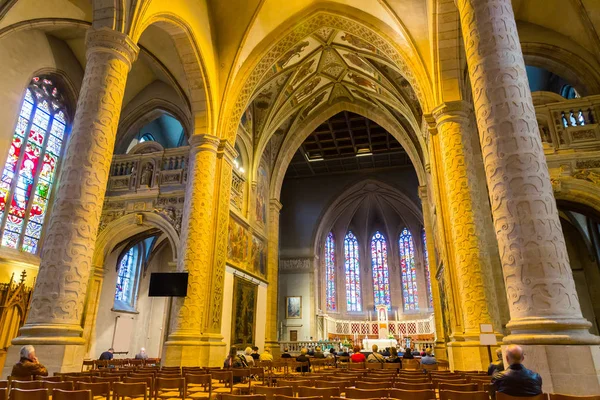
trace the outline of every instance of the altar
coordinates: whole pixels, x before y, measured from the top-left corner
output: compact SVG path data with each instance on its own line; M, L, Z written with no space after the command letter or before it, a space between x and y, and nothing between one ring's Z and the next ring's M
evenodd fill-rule
M364 350L370 352L372 348L373 345L377 345L379 349L380 350L384 350L386 348L396 347L398 343L396 339L364 339L362 340L363 348Z

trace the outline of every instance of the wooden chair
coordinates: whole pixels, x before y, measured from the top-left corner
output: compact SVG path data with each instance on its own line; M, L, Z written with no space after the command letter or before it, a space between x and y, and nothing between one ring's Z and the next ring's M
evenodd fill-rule
M115 383L121 382L122 379L119 377L104 377L106 376L99 377L93 376L95 377L91 377L91 382L94 383L99 383L106 382L110 384L112 389Z
M466 378L469 383L491 383L491 378L493 377L485 375L487 376L467 376Z
M321 397L290 397L282 395L275 395L274 398L274 400L321 400Z
M7 393L8 389L6 388L0 388L0 400L7 400Z
M47 389L40 388L36 389L29 389L11 388L10 393L9 400L48 400L49 398Z
M476 383L453 384L449 383L439 383L438 385L438 389L441 390L445 390L463 392L469 392L478 391L480 386Z
M250 369L246 368L235 368L230 370L232 371L234 382L234 388L243 390L245 389L249 390L251 386Z
M262 367L254 367L250 368L250 374L252 378L253 378L256 382L259 378L263 385L265 384L265 369Z
M346 397L333 397L329 400L388 400L386 399L377 398L371 399L353 399Z
M294 397L294 392L292 386L275 387L257 386L253 387L254 394L262 395L266 395L266 400L273 400L275 395L281 395L290 397Z
M448 371L450 370L449 361L445 360L438 360L437 364L438 366L438 371Z
M465 379L443 379L445 380L437 379L432 379L432 383L437 387L441 384L448 384L459 385L468 384L467 380Z
M148 389L148 395L151 399L154 393L154 381L155 381L153 376L145 376L143 377L124 377L121 381L121 382L126 383L145 383ZM111 381L111 385L115 384Z
M394 384L394 388L404 390L432 390L435 388L434 387L433 383L409 383L397 382Z
M44 388L44 385L42 381L26 381L14 380L10 382L11 391L13 389L20 389L27 390L40 389Z
M365 363L349 363L348 365L348 369L351 370L363 370L367 367L365 367Z
M390 384L394 381L395 377L395 375L389 376L380 376L382 375L373 376L373 374L371 374L366 377L362 378L361 381L367 383L390 383Z
M8 388L9 384L8 380L0 380L0 388Z
M392 387L393 386L391 382L385 381L387 382L380 382L374 383L361 381L357 381L355 384L355 388L358 389L366 389L370 390L379 389L388 389Z
M418 370L421 364L420 365L420 360L412 359L403 359L402 362L402 369L405 370Z
M91 370L96 368L96 361L98 360L83 360L82 365L82 372L86 370Z
M176 366L170 367L163 366L160 370L162 374L164 372L168 373L172 373L176 372L177 373L181 373L181 367Z
M9 382L16 381L30 381L34 380L34 377L32 376L13 376L11 375L7 377L7 378Z
M292 387L295 396L298 393L299 387L302 386L308 387L313 386L313 383L309 380L278 380L277 383L277 387Z
M482 391L463 391L445 390L443 389L439 391L440 400L489 400L489 393Z
M345 394L347 398L358 399L366 399L381 398L388 397L389 389L365 389L347 388Z
M160 377L155 380L154 387L154 396L155 400L161 398L159 399L168 398L179 398L184 399L185 387L185 378L160 378Z
M400 370L401 366L401 363L384 363L382 369L385 370L396 370L396 371Z
M462 381L466 381L466 380L462 375L454 374L430 374L431 379L434 380L440 380L449 381L453 380Z
M76 376L66 375L68 376L63 376L63 381L70 381L75 383L80 382L92 383L92 377L88 376Z
M220 400L266 400L266 396L264 395L259 394L249 395L239 395L225 394L221 394L220 396Z
M425 371L437 371L438 369L438 364L421 364L421 368Z
M187 373L184 378L185 384L184 396L186 399L191 398L191 399L198 398L206 398L210 399L212 395L212 378L210 374L197 374Z
M213 385L213 393L233 393L233 373L229 370L230 371L215 370L211 370L210 374L212 379L220 382L216 385ZM225 386L219 386L222 382Z
M63 390L70 391L74 390L74 383L70 381L61 382L43 381L42 380L43 386L44 388L48 389L50 397L51 396L53 396L53 392L58 389Z
M52 393L52 400L92 400L92 392L89 390L68 390L54 389Z
M63 378L62 376L35 376L35 378L34 380L44 381L61 382L62 382Z
M405 400L436 400L436 394L435 390L410 390L394 389L389 390L389 397L394 399Z
M331 397L340 397L341 393L339 388L320 388L308 387L300 386L298 392L298 397L311 397L320 396L324 400L330 400Z
M570 395L558 394L550 393L549 395L548 393L549 399L550 400L600 400L600 395L586 395L580 396Z
M110 400L110 396L111 392L110 383L106 382L93 383L81 382L77 382L75 386L77 390L88 390L91 392L92 398L101 397L107 398L105 400Z
M419 384L432 383L430 382L432 381L425 377L416 379L418 378L411 379L403 377L397 377L394 382L394 384L399 384L397 383L404 384Z
M113 399L118 400L122 398L131 397L139 397L147 400L147 387L145 383L128 383L116 382L113 386Z
M383 363L379 362L368 362L365 364L365 368L371 370L378 370L383 368Z
M344 393L347 386L352 386L350 382L351 381L341 380L331 380L327 379L329 380L319 380L315 381L315 387L318 388L338 388L340 391L340 393Z
M511 396L503 393L497 392L495 394L496 396L496 400L523 400L523 397L521 397ZM531 396L527 397L527 400L546 400L547 398L547 394L543 393L535 396ZM575 396L578 397L580 396Z

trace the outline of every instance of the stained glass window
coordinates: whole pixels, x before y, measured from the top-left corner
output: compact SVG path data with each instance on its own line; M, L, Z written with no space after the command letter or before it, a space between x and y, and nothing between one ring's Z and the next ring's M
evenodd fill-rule
M331 231L326 238L325 247L325 255L324 253L326 272L326 295L327 311L337 311L336 293L335 274L335 242L333 233Z
M130 309L134 306L135 292L134 290L138 268L139 252L139 245L134 245L125 253L123 255L119 264L115 294L114 309Z
M26 90L9 151L0 182L0 219L2 226L1 245L35 254L38 252L38 246L47 212L49 197L51 193L67 127L64 104L61 94L51 79L42 77L34 77Z
M344 242L345 267L346 287L347 311L362 311L362 306L360 284L360 268L358 243L357 239L350 230L345 237Z
M146 133L140 138L139 143L140 143L148 141L155 141L155 139L153 135L149 133Z
M382 305L386 305L389 311L391 311L390 296L390 290L388 266L387 253L387 245L384 235L377 231L372 238L371 243L372 270L373 278L374 302L374 306Z
M430 268L428 254L426 237L425 232L423 228L422 233L423 253L425 270L426 286L428 300L429 308L433 308L433 302L431 288L431 283Z
M399 250L402 281L402 287L404 307L404 311L415 311L419 309L418 304L417 284L415 263L414 250L414 244L412 235L408 229L404 228L399 237Z

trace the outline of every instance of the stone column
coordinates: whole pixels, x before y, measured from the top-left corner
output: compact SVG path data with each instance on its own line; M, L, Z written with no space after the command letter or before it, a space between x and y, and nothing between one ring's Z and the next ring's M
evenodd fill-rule
M207 344L202 337L210 311L209 300L215 230L215 203L217 156L220 140L214 136L202 134L195 134L189 140L190 150L187 183L182 221L181 243L177 261L179 271L189 272L188 290L186 298L174 298L172 303L170 327L163 358L165 365L207 365Z
M278 316L278 284L279 262L279 221L282 204L276 199L271 199L269 212L268 227L267 272L268 285L267 292L267 311L265 347L269 349L275 358L279 357L280 351L277 326Z
M15 338L8 355L11 360L18 359L19 344L35 344L39 354L45 354L44 361L51 372L59 371L80 370L83 357L85 351L82 326L87 287L92 269L92 258L108 179L127 76L138 53L138 46L127 36L107 28L89 29L86 39L86 54L87 62L73 125L48 225L48 231L43 246L39 271L26 324L21 328L19 337Z
M600 389L598 376L600 351L597 346L584 346L599 343L599 338L588 333L590 323L583 318L581 312L540 137L512 7L510 0L457 0L464 41L496 234L500 253L511 319L507 327L512 333L504 339L505 343L531 344L526 350L529 368L537 368L544 377L544 391L569 394L597 393ZM578 344L583 346L562 347L570 344Z
M443 171L450 235L452 241L457 289L461 302L464 332L453 332L453 341L449 346L450 359L455 369L464 370L469 365L483 368L489 363L487 351L479 351L479 340L480 324L492 324L495 332L502 332L492 276L492 265L498 261L492 258L486 250L489 244L485 242L485 224L491 224L491 219L481 202L477 201L480 197L480 192L485 190L477 178L472 141L477 135L468 103L459 101L442 104L431 112L436 120L437 134L439 135L441 167Z
M435 249L435 242L433 232L433 225L429 202L427 186L419 186L419 197L421 197L424 222L424 226L427 244L428 262L429 260L431 287L431 293L433 301L433 309L436 335L434 348L436 359L448 360L444 331L441 302L438 284L435 280L435 276L437 264Z

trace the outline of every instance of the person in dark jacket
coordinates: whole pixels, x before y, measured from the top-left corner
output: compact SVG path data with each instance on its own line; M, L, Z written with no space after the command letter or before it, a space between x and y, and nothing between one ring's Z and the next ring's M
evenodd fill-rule
M252 347L252 351L251 356L252 357L254 361L256 361L260 359L260 354L258 352L259 348L257 346L253 346L255 347Z
M305 348L301 348L301 353L296 359L297 362L307 363L307 365L300 366L296 368L297 373L298 372L310 372L310 360L307 356L308 350Z
M496 351L497 359L498 360L491 362L488 368L487 375L492 376L497 371L503 371L504 369L504 365L502 355L502 351L499 347Z
M114 356L113 353L113 348L109 348L108 350L100 354L99 360L112 360Z
M414 357L412 353L412 349L411 348L407 348L404 353L402 358L405 359L414 359Z
M506 357L509 364L508 370L498 371L492 376L492 385L495 391L509 395L522 397L535 396L543 393L542 388L542 379L539 374L525 368L522 364L524 357L523 351L521 347L517 345L510 345L506 350Z
M402 364L401 358L398 355L397 349L395 347L391 347L393 348L390 348L390 355L387 359L386 362L389 363L397 363ZM400 369L401 367L401 365L400 365Z
M16 378L25 378L29 379L33 376L35 380L35 376L48 376L48 371L39 361L36 356L34 347L30 345L24 345L20 351L20 361L15 364L12 369L11 377Z
M316 358L325 358L325 356L320 346L317 346L314 352L313 357Z
M281 358L292 358L292 357L289 353L289 349L287 348L285 348L283 353L281 354Z

